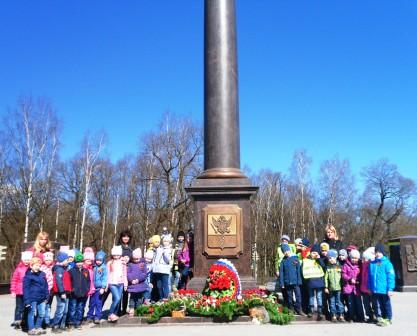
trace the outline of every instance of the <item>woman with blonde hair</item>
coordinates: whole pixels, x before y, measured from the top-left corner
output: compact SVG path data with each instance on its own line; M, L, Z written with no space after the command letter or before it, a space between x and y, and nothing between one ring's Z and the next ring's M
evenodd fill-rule
M339 239L336 228L332 225L330 224L326 226L325 231L325 237L323 241L324 242L328 244L329 244L329 249L333 249L334 250L339 251L343 248L343 244L341 240L339 240Z
M50 240L49 239L49 234L46 232L42 231L40 232L39 232L36 238L34 245L30 248L27 250L33 252L33 256L40 257L42 257L42 261L43 259L43 253L53 251Z

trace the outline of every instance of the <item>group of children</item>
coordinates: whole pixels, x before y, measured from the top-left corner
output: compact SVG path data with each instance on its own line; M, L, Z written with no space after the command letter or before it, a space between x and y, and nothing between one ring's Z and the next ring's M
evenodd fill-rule
M317 320L319 321L326 317L333 322L374 322L381 326L386 326L392 323L392 309L390 300L395 286L395 274L393 266L385 254L384 244L379 243L374 247L366 249L361 255L356 246L351 245L344 249L337 250L330 248L329 242L324 242L310 246L308 239L296 239L294 244L290 244L290 237L284 235L278 248L276 264L277 268L278 284L282 291L285 304L297 314L313 316L315 303L317 307Z
M173 249L171 235L153 236L149 241L149 245L143 257L141 248L131 249L125 254L127 240L121 240L122 244L112 247L110 259L106 262L106 254L103 250L95 253L92 248L86 247L82 253L75 249L71 250L66 246L62 246L54 259L54 252L45 250L38 254L34 249L22 252L21 260L14 271L11 282L11 294L17 299L13 326L18 329L24 325L28 330L28 335L37 335L47 333L42 327L51 327L54 334L73 328L82 329L86 306L88 301L88 311L84 320L88 323L100 323L103 307L108 295L112 293L112 300L109 310L108 321L113 322L118 320L122 307L123 295L129 296L129 314L133 315L136 308L140 305L160 300L167 299L173 283L179 288L185 288L187 279L186 272L190 265L190 255L184 232L179 232L177 245ZM54 297L56 302L55 315L51 317L51 307ZM43 237L38 236L36 244Z

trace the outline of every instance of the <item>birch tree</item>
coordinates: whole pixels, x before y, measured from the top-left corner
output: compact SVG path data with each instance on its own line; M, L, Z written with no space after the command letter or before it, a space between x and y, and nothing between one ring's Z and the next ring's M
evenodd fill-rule
M41 99L35 100L30 97L23 97L18 101L18 105L16 109L10 113L6 122L7 126L8 137L14 152L14 162L19 170L19 183L25 197L25 213L24 236L24 242L28 241L31 219L30 219L33 208L34 189L36 184L46 178L47 170L43 162L51 162L51 158L47 156L52 154L48 149L55 146L57 142L57 137L58 123L54 107L47 99ZM42 191L44 197L46 191Z
M86 217L86 213L88 208L90 192L91 182L93 174L97 168L97 164L101 153L104 148L105 144L105 135L103 134L95 138L92 138L87 134L84 139L82 149L82 160L84 179L84 194L83 209L81 225L80 232L80 250L84 249L83 248L84 236L84 232Z

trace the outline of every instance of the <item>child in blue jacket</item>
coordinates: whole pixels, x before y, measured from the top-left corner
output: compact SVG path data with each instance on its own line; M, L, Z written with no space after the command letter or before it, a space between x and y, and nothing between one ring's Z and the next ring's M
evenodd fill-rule
M392 323L392 310L390 298L393 294L393 291L395 287L395 272L392 264L386 256L384 256L385 252L384 245L379 243L375 247L375 260L369 264L368 277L368 285L369 289L372 294L372 299L379 326L387 326Z
M95 323L96 324L100 323L100 320L102 316L103 295L107 289L108 281L108 271L107 266L105 261L106 255L104 251L97 251L95 259L95 265L93 270L94 276L94 284L95 290L94 295L90 296L89 309L87 315L87 320Z
M48 285L45 273L40 271L40 268L42 263L41 259L37 257L32 257L30 264L30 268L26 273L23 280L23 296L24 306L29 307L28 322L28 335L37 335L45 333L41 328L45 315L45 309L49 294ZM34 319L36 314L36 320Z
M279 272L279 279L281 288L285 290L287 298L287 304L289 309L294 309L295 313L299 315L305 315L301 309L301 296L300 287L302 283L301 270L301 264L296 254L292 254L291 247L287 244L281 244L281 250L284 255L283 259L281 260ZM293 302L293 295L295 295L295 302Z

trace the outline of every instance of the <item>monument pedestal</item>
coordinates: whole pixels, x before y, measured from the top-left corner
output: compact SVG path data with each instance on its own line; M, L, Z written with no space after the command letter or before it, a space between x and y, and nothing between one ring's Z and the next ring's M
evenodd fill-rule
M252 288L257 286L250 267L251 263L251 211L250 198L257 192L258 188L251 185L248 178L198 178L191 187L186 188L187 193L193 197L194 203L195 218L194 241L194 277L187 287L200 291L203 289L211 264L218 259L227 258L232 262L238 271L242 284L242 288Z
M390 259L394 267L396 279L396 290L403 292L417 292L417 236L401 236L403 237L394 238L389 240Z

